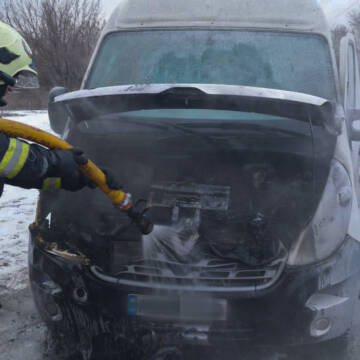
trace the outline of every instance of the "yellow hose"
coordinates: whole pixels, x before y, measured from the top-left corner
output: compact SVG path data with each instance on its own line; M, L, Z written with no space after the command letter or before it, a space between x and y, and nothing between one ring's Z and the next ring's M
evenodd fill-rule
M12 121L0 118L0 132L4 133L9 136L12 137L20 138L31 141L51 149L67 150L73 148L73 147L65 141L45 131L39 129L16 121ZM90 159L87 164L80 166L81 171L102 190L115 205L122 205L129 195L120 190L113 190L108 187L106 181L106 176ZM128 205L123 209L126 210L131 206L131 200Z

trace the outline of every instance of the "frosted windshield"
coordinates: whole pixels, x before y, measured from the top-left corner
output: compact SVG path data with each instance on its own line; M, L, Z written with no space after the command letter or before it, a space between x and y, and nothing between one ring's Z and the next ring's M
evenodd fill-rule
M326 40L318 35L272 32L239 31L177 30L118 32L108 35L101 46L86 84L86 88L93 88L118 85L158 83L194 83L240 85L270 88L306 93L332 100L336 98L331 57Z

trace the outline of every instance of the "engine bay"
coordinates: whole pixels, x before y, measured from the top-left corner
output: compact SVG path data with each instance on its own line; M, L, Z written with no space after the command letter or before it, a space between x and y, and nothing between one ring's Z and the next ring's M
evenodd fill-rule
M160 268L164 262L185 267L215 260L223 264L237 264L244 267L265 267L280 258L284 259L293 241L310 220L318 204L327 175L329 164L322 158L315 157L313 134L309 128L300 134L268 129L261 126L249 128L245 127L208 128L187 132L185 128L153 126L144 128L144 122L123 127L118 131L96 134L89 132L89 126L99 129L99 121L88 122L86 137L81 123L73 129L69 141L84 149L91 159L104 168L110 168L123 183L125 190L137 195L140 200L138 206L148 209L148 215L156 226L152 234L144 236L130 223L126 215L113 208L100 191L87 189L77 193L60 192L60 194L41 192L41 216L44 220L51 214L48 231L52 242L57 242L59 249L71 249L85 254L95 265L112 274L120 273L124 266L149 262Z

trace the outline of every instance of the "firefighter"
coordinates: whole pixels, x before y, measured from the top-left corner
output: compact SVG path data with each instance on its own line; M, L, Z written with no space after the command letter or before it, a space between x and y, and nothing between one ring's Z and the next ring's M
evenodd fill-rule
M26 142L0 134L0 195L2 194L4 183L25 188L33 188L49 190L63 189L76 192L86 186L95 187L80 171L78 166L85 164L87 160L80 149L62 150L49 150L35 144L30 145ZM38 87L37 71L33 63L31 49L21 35L9 26L0 21L0 106L6 106L5 96L14 86L31 88ZM110 188L115 189L121 188L108 170L107 173L107 182Z

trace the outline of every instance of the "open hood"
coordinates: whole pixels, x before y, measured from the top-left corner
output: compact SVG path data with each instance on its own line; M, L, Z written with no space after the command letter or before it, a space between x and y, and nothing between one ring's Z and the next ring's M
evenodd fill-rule
M279 90L242 86L197 84L152 84L148 85L138 85L118 86L76 91L55 97L55 106L65 108L75 121L89 120L95 117L112 113L121 113L138 110L165 109L197 109L220 110L250 112L289 117L299 120L307 121L311 117L315 124L324 124L335 131L339 128L334 117L335 109L332 103L322 98L305 94Z

